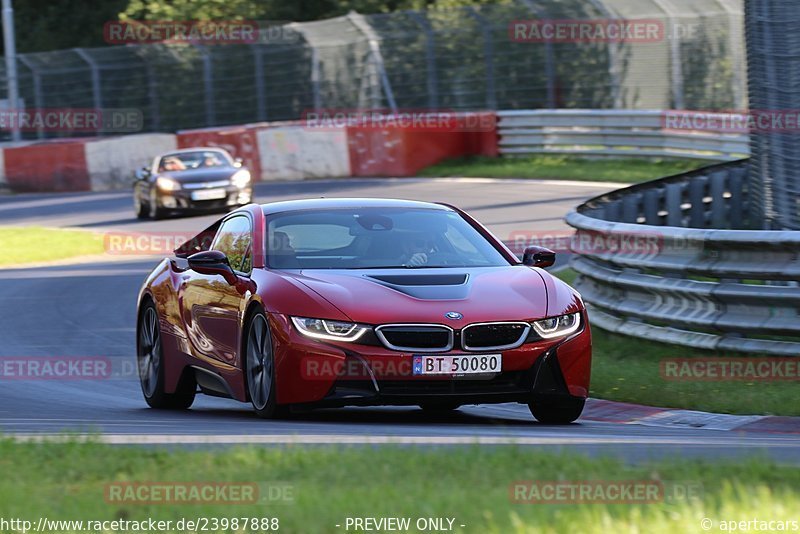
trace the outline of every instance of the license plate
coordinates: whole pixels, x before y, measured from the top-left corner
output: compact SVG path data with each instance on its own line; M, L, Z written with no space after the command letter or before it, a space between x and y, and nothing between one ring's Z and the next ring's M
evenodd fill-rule
M192 192L191 195L192 200L200 201L205 200L213 200L222 199L227 197L227 193L225 189L211 189L207 190L201 190Z
M413 375L461 375L495 373L502 372L502 354L488 354L486 355L414 355L413 360Z

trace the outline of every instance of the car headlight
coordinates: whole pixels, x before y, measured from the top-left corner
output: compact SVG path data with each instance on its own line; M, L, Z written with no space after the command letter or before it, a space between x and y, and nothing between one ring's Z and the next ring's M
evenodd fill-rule
M175 191L181 189L181 184L177 181L173 179L168 177L161 176L156 179L156 185L160 190L165 191Z
M533 322L532 325L537 334L544 339L549 339L561 337L569 335L577 331L581 325L581 312L569 314L545 319Z
M350 342L356 341L359 338L368 330L368 327L353 323L320 319L296 317L292 317L292 321L295 326L303 335L317 339L332 340Z
M251 176L249 171L245 169L241 169L232 175L231 180L232 185L238 188L244 188L249 184L251 180Z

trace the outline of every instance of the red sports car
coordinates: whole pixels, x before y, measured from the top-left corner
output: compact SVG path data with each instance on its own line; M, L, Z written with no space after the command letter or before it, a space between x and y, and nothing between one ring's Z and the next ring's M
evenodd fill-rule
M534 247L527 249L522 262L481 224L454 206L411 201L366 199L314 199L245 206L229 214L163 260L146 279L138 300L137 353L141 385L146 402L153 408L187 409L198 392L252 403L257 414L268 419L304 407L359 405L418 405L427 410L453 410L464 404L516 402L527 404L536 420L547 423L569 423L580 416L589 390L591 351L590 330L583 302L573 288L541 269L555 262L552 251Z

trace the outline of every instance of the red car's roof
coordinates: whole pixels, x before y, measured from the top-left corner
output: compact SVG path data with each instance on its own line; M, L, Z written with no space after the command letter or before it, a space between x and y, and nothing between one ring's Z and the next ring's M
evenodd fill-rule
M307 199L275 202L261 205L263 213L267 215L291 211L315 209L347 209L370 208L405 208L432 209L446 211L451 211L448 207L438 204L425 202L393 199L355 198L317 198L315 199Z

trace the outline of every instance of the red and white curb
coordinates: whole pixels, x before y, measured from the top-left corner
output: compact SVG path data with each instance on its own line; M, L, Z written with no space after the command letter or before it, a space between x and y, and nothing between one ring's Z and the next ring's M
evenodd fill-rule
M590 398L580 420L639 425L667 428L691 428L708 430L800 434L800 417L718 414L698 411L652 407Z

